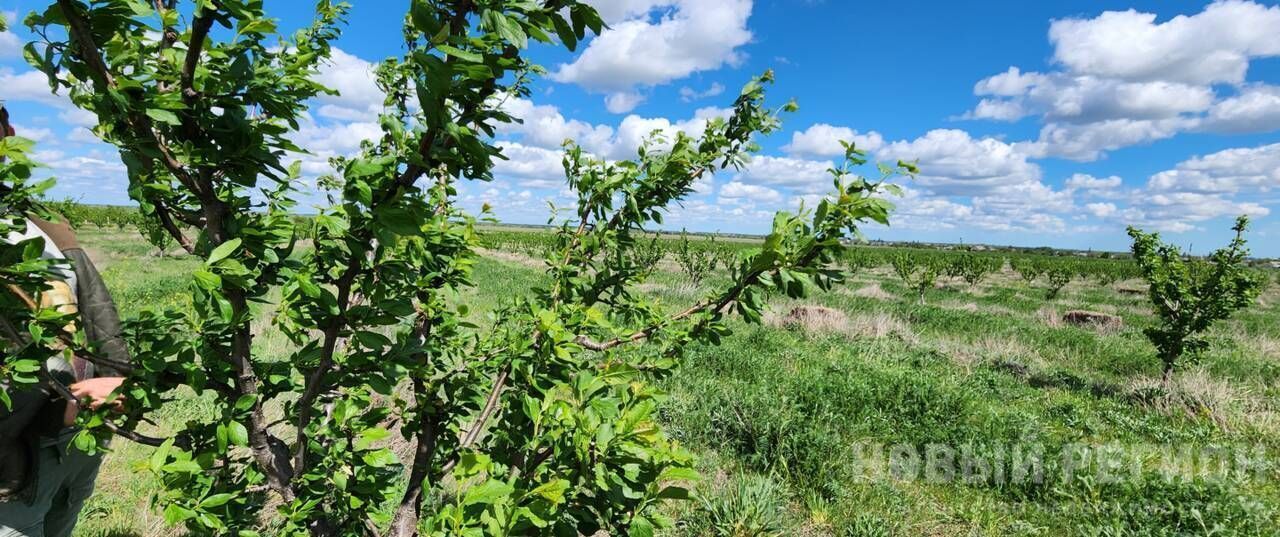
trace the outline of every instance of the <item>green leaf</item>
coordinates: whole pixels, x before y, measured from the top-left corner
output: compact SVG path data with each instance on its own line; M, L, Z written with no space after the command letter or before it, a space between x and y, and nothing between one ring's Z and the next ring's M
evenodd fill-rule
M571 51L575 51L578 41L577 36L568 22L562 17L558 15L552 15L551 18L556 33L564 45Z
M689 490L685 488L677 486L666 486L656 496L657 498L666 499L687 500L691 498L691 494Z
M175 526L196 516L195 512L177 504L171 503L166 506L163 512L163 517L166 523L171 526Z
M366 452L362 457L363 462L368 465L375 468L382 468L395 465L399 462L394 453L386 449L377 450Z
M452 57L468 62L475 63L483 63L484 59L482 55L462 50L449 45L442 44L442 45L437 46L437 49Z
M238 422L230 422L227 427L228 433L228 439L233 445L242 446L247 446L249 442L247 428L242 424Z
M200 473L202 469L199 464L194 461L186 460L180 460L166 464L162 467L162 471L166 473L186 473L193 474Z
M354 179L383 174L388 168L392 162L389 157L381 157L377 158L362 158L351 161L350 165L346 170L345 174L348 179Z
M661 482L682 480L683 481L697 481L702 478L694 469L686 467L669 467L664 469L659 475L657 481Z
M503 482L495 480L490 480L469 489L464 496L463 505L484 504L494 504L510 496L514 489L509 485Z
M240 396L234 404L234 408L239 411L246 411L252 408L257 399L257 396L253 394L246 394Z
M529 494L539 496L557 505L564 502L565 498L565 493L571 484L566 480L562 479L557 479L541 485L530 491Z
M215 494L208 497L201 501L199 505L201 508L208 509L219 507L227 503L234 498L234 495L229 493L222 493L218 494Z
M495 14L494 19L497 32L502 38L518 48L523 49L527 47L527 35L518 23L507 17L495 10L491 10L487 12Z
M212 265L217 263L217 262L227 258L242 244L241 238L234 238L221 244L211 252L205 264Z
M197 286L208 291L214 291L220 289L222 285L222 281L221 277L205 269L197 269L192 274L195 280Z
M377 216L378 222L389 229L393 232L400 235L413 235L418 233L421 222L421 216L407 209L398 207L391 207L377 211Z
M146 115L155 121L174 126L182 124L177 115L170 111L162 109L151 108L146 110Z
M152 454L149 460L149 466L152 471L160 471L167 461L169 453L173 446L175 441L172 437L162 443Z
M633 518L628 535L631 537L653 537L655 532L654 526L650 520L643 516L637 516Z

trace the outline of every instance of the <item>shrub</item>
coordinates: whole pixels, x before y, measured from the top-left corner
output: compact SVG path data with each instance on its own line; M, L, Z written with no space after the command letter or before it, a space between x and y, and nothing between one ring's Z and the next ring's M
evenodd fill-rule
M844 261L847 268L852 274L876 267L877 266L876 259L863 249L855 247L850 247L845 250Z
M1144 333L1156 348L1163 365L1163 375L1166 382L1182 354L1198 352L1208 347L1208 342L1200 335L1213 324L1252 304L1259 292L1261 282L1244 266L1248 252L1244 235L1249 219L1241 215L1232 228L1236 235L1228 246L1216 251L1206 259L1188 259L1178 247L1162 242L1158 234L1146 232L1130 227L1128 231L1133 240L1132 250L1136 263L1148 285L1148 295L1160 321L1159 325L1145 329Z
M648 278L657 268L659 264L665 256L666 252L664 246L659 242L659 238L656 234L653 238L646 242L642 239L638 239L628 253L631 263L638 267L648 267L643 272L642 279Z
M140 234L146 239L148 243L157 248L157 256L164 256L167 250L174 244L173 239L167 230L156 221L148 219L138 219L137 228Z

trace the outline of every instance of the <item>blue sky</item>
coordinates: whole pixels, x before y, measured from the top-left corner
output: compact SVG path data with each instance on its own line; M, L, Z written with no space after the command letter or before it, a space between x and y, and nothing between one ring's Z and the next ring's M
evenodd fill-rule
M613 0L597 4L612 28L572 52L537 45L529 54L550 71L529 97L506 104L527 123L503 130L498 138L512 160L501 164L496 182L466 184L461 201L470 208L489 202L503 221L545 223L548 203L566 205L557 152L560 140L572 137L593 153L616 160L633 154L639 139L654 129L697 131L708 117L722 114L744 81L771 67L779 80L770 93L779 103L795 97L802 110L785 118L784 129L763 141L764 151L741 173L724 172L699 184L699 190L667 219L669 228L748 233L765 232L772 212L818 198L829 183L824 174L841 139L854 139L880 159L919 159L922 175L907 185L890 228L869 228L872 238L1053 246L1118 250L1127 248L1126 225L1162 230L1172 240L1201 252L1223 242L1235 214L1254 215L1253 248L1257 255L1280 256L1280 193L1280 7L1274 2L930 2L856 3L833 0ZM84 129L92 120L55 95L22 62L18 49L30 36L17 24L14 33L0 34L0 97L6 100L21 134L38 139L41 157L61 182L56 194L101 203L128 203L120 159ZM325 158L354 151L359 139L376 135L373 119L381 99L368 74L373 63L400 52L396 36L406 1L357 0L339 52L320 78L344 94L317 101L297 141L313 153L301 158L309 175L325 173ZM271 0L266 3L289 29L306 23L310 0ZM35 0L0 0L0 8L12 15L45 5Z

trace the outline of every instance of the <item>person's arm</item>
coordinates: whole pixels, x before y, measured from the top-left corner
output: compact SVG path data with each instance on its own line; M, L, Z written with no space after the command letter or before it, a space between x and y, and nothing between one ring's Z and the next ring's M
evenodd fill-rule
M81 324L89 341L95 344L99 353L114 362L130 363L131 359L122 336L122 326L116 306L109 291L96 268L83 249L78 247L63 249L63 253L73 266L77 281L77 303L81 318ZM81 400L88 400L92 408L98 408L122 383L124 373L104 365L93 365L93 373L87 378L70 385L70 390ZM63 418L68 425L74 422L79 406L77 401L67 405ZM120 406L122 398L117 398L113 404Z
M63 253L71 263L75 271L77 282L77 300L83 328L89 341L96 345L100 353L113 362L130 363L131 359L122 336L122 326L117 309L110 292L101 276L82 248L63 249ZM95 377L121 377L124 373L105 366L95 366Z

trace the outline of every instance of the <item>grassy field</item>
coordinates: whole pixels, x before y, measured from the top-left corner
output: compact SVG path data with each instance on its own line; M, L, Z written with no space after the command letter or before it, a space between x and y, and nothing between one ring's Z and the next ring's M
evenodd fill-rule
M1160 382L1160 364L1141 332L1154 321L1138 281L1125 281L1109 286L1075 281L1051 302L1039 284L1026 285L1007 267L975 287L945 279L920 302L884 266L860 273L832 292L802 301L773 300L763 326L734 325L735 333L722 347L695 347L677 374L662 381L670 396L662 412L668 430L700 457L700 500L671 506L679 535L1271 535L1280 527L1280 496L1274 465L1249 458L1250 476L1220 472L1209 455L1280 451L1280 293L1271 288L1254 307L1213 329L1213 348L1188 364L1167 386ZM80 237L100 266L126 318L146 307L181 303L194 260L158 256L133 232L88 230ZM75 535L82 536L174 535L149 504L150 476L134 469L150 449L117 441ZM541 279L540 262L521 253L491 250L478 268L473 310L483 311ZM694 286L665 261L644 288L671 305L687 304L724 281L719 273ZM1044 453L1040 482L995 475L1012 451L1027 449ZM1122 317L1124 327L1076 327L1064 321L1062 313L1080 308ZM166 410L176 424L202 403L195 399ZM1174 477L1161 472L1171 464L1197 463ZM986 461L988 473L963 466L960 460ZM896 474L874 465L894 455ZM942 473L925 471L931 449ZM284 342L263 337L263 353Z

